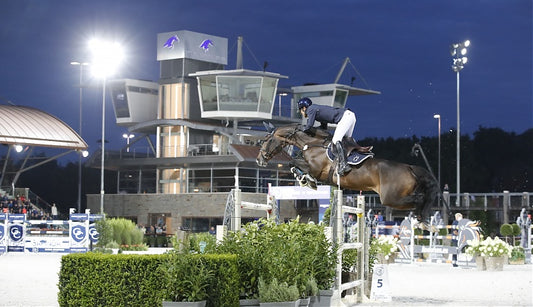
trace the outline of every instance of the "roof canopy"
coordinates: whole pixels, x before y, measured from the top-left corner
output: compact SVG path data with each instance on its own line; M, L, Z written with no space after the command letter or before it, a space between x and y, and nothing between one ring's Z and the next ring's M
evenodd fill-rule
M57 118L49 114L34 108L22 106L0 105L0 144L10 144L60 148L79 150L86 150L88 146L84 140L69 126Z

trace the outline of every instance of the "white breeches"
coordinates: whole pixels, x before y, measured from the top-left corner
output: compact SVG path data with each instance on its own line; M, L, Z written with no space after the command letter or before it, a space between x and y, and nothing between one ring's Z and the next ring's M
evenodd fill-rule
M353 133L354 127L355 129L356 118L355 114L351 111L350 110L346 110L343 115L341 119L337 124L332 140L333 144L334 144L339 141L341 141L344 136L346 136L351 137Z

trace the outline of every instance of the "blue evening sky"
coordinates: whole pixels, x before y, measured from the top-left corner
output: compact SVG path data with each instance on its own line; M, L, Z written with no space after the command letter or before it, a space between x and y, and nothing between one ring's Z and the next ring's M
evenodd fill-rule
M357 77L353 86L382 91L381 95L350 98L348 104L356 112L358 119L354 136L358 139L369 137L388 137L433 136L437 134L437 122L432 115L441 114L443 131L456 127L456 75L451 69L452 59L449 52L450 44L468 39L472 42L468 52L469 61L461 73L461 132L471 134L481 127L499 127L506 131L520 133L533 127L532 74L532 0L451 0L445 1L409 0L259 1L204 1L200 0L160 1L1 0L0 5L0 101L35 107L52 114L78 131L79 121L78 67L69 65L72 60L89 61L86 41L96 36L120 41L128 54L116 77L158 81L159 65L156 59L156 34L184 29L229 38L229 69L235 68L236 42L238 36L245 37L244 64L246 69L261 70L264 60L270 64L266 70L290 76L279 85L286 87L310 82L332 83L345 57L349 57L353 66L348 64L340 83L350 84L352 75ZM83 136L92 150L97 147L96 140L100 139L101 90L88 88L83 95ZM126 142L121 136L127 130L114 124L114 114L110 102L107 107L106 135L111 148L118 148Z

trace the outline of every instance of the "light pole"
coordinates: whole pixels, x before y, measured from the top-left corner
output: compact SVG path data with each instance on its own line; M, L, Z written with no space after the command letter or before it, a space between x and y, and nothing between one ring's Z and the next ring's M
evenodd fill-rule
M82 97L83 89L82 85L83 79L83 67L90 64L86 62L81 62L73 61L69 64L80 67L79 84L79 134L82 138ZM77 208L77 212L81 214L81 200L82 180L82 166L81 168L82 160L82 155L78 155L78 191Z
M122 51L119 44L95 40L91 40L89 43L89 47L93 55L92 67L93 73L96 77L102 78L102 125L101 148L101 165L100 200L100 214L104 214L104 196L105 192L104 187L104 178L105 146L105 111L106 89L106 78L112 74L122 59Z
M452 70L456 73L457 87L456 85L457 103L457 125L456 146L457 146L456 150L457 167L456 165L457 181L457 187L456 206L460 207L461 203L460 196L460 96L459 92L460 86L460 72L464 67L468 60L469 59L465 56L467 52L467 48L470 44L469 40L464 41L466 42L460 43L456 43L452 44L450 50L453 59Z
M436 119L438 119L438 179L439 189L442 188L441 183L441 118L440 114L435 114L433 117Z
M130 138L133 138L134 136L134 134L132 134L124 133L123 135L123 139L124 137L127 141L127 152L131 151L130 150L129 146L130 142Z

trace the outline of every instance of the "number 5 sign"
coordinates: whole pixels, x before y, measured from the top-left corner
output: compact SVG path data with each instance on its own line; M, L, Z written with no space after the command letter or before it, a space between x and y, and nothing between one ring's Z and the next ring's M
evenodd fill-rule
M374 264L371 291L370 300L377 301L387 302L391 302L392 298L390 294L388 273L388 269L387 265L381 264Z

